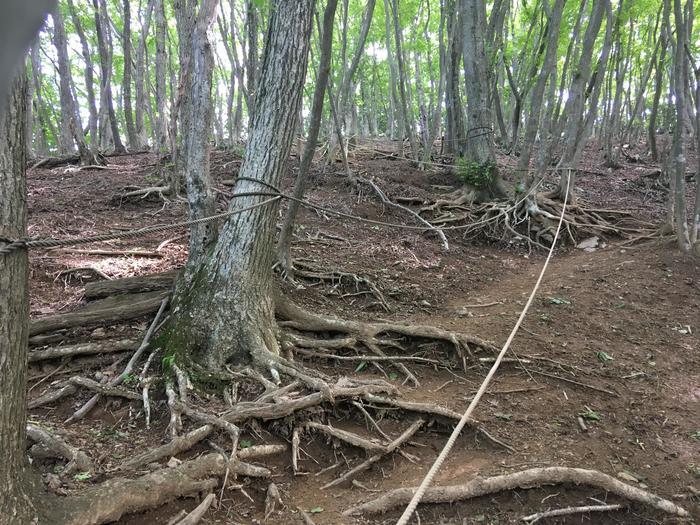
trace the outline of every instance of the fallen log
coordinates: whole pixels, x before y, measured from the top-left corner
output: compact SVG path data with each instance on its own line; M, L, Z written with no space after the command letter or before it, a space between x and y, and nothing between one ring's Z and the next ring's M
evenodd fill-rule
M180 271L175 270L156 274L139 276L87 283L85 287L84 297L89 300L98 299L120 294L127 294L165 290L170 290Z
M82 327L119 322L137 318L157 311L162 301L170 294L170 290L110 297L91 303L81 309L67 313L45 317L34 320L30 323L30 336L66 328Z

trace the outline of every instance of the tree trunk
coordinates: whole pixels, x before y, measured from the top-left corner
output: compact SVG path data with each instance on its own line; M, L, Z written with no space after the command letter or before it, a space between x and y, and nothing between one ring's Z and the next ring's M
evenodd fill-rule
M491 114L488 98L489 89L488 82L488 75L484 42L484 28L486 21L478 0L461 0L461 12L464 22L463 55L467 103L468 124L467 135L467 154L469 185L474 187L480 194L476 199L481 200L504 196L506 192L500 177L496 163Z
M215 198L209 174L210 156L209 146L212 126L212 82L214 59L208 36L208 32L216 14L219 0L204 0L196 17L194 29L192 33L190 55L187 61L190 66L188 91L190 95L186 109L190 113L186 119L187 128L181 127L183 134L182 140L184 172L189 206L189 220L195 220L215 213ZM216 223L211 222L192 226L190 234L189 255L185 271L185 283L202 263L206 250L216 239L217 230Z
M63 153L70 153L73 149L73 141L78 147L81 163L94 164L94 160L86 144L76 102L72 92L72 79L71 68L68 55L64 21L59 9L52 16L54 23L54 44L57 49L59 77L59 85L61 112L61 129L59 137L59 150Z
M98 116L94 86L94 66L88 42L79 17L72 0L68 0L68 5L75 30L78 35L81 45L82 55L85 62L85 81L89 115L88 127L90 139L90 149L95 151L98 147L98 130L97 126Z
M247 89L248 129L249 135L253 124L257 92L258 47L258 15L257 8L253 0L246 0L246 24L247 52L246 59Z
M155 74L156 80L156 128L155 133L157 150L161 155L169 150L167 134L167 122L166 103L167 99L166 84L167 79L166 74L167 58L165 49L166 41L165 0L155 0L156 50Z
M0 397L0 448L3 452L3 461L0 470L0 524L8 525L33 523L35 516L27 481L28 468L25 452L26 412L26 385L29 305L28 286L28 260L26 250L18 250L0 257L0 323L0 381L3 391ZM14 82L0 115L0 200L3 204L0 208L0 238L20 238L26 236L27 218L27 196L25 182L25 123L26 81L23 73Z
M305 191L309 172L316 148L320 128L327 83L330 72L330 64L332 55L333 25L335 13L337 6L337 0L328 0L324 13L322 32L320 36L321 46L318 70L310 117L309 130L297 177L295 183L293 195L298 199L302 198ZM278 260L288 275L292 277L292 262L290 256L290 245L299 205L299 201L290 201L289 205L278 243Z
M172 324L168 332L168 354L182 364L218 371L227 362L242 364L255 360L259 366L270 366L269 352L278 353L279 349L275 334L272 268L274 256L274 237L277 206L268 204L233 216L228 219L208 259L197 272L191 282L182 287L176 298ZM263 191L266 187L245 178L252 178L274 186L279 186L290 153L306 70L313 0L274 0L272 4L254 118L246 154L235 192ZM230 210L261 203L265 198L257 195L232 200Z
M591 77L591 65L594 45L602 23L603 17L610 7L609 0L602 0L594 3L591 15L584 37L580 58L569 89L569 94L564 111L567 121L564 139L565 140L564 155L560 164L565 168L575 168L572 164L575 158L582 129L584 125L584 108L586 92L585 88ZM556 195L552 195L563 200L568 186L569 196L569 202L575 202L574 179L573 173L570 177L561 177Z
M446 83L445 96L446 114L445 147L445 152L461 156L466 152L463 106L460 91L460 77L459 73L462 51L462 42L463 32L460 25L460 16L457 11L456 0L448 0L448 43L446 69Z
M37 140L37 153L44 156L49 154L49 143L47 129L56 143L58 140L58 133L52 119L48 117L45 101L43 95L43 87L41 67L40 50L40 45L38 40L31 49L32 81L34 88L35 109L34 111L35 123L35 128L38 135Z
M548 22L548 38L543 65L532 91L530 99L530 110L527 121L523 143L517 166L519 184L518 191L526 191L524 182L529 169L532 152L539 128L545 89L548 80L556 67L557 52L559 39L559 34L564 4L564 0L554 0ZM550 80L554 83L554 77Z
M686 43L686 28L681 4L681 0L664 0L668 3L673 1L676 35L676 43L673 64L676 126L673 135L673 194L675 213L675 227L678 246L684 253L689 253L691 249L687 220L685 168L687 163L685 155L685 143L684 121L686 114L685 86L687 62L684 51ZM668 21L666 25L670 28Z
M97 36L100 59L101 79L101 102L106 110L115 153L124 153L126 150L120 139L118 124L114 108L111 86L112 68L112 51L109 21L105 0L93 0L93 4L95 12L95 24Z
M123 27L122 42L124 62L123 69L123 96L124 116L129 147L133 151L141 148L134 123L132 105L132 91L131 87L132 69L131 48L132 50L131 37L131 15L130 0L123 0Z
M411 155L413 160L419 160L419 155L418 146L416 141L415 124L412 108L410 102L410 94L408 91L408 86L403 49L401 28L399 22L399 0L393 0L392 4L395 42L396 48L396 59L398 74L400 104L402 109L404 126L404 134L408 137L411 150Z
M144 121L144 111L148 106L150 98L146 84L149 79L146 70L146 43L150 29L151 21L154 5L154 0L148 0L143 18L136 51L135 86L135 130L137 137L137 147L140 149L146 147L148 143Z
M405 117L401 106L398 99L397 86L399 82L396 64L391 44L391 14L389 0L384 0L385 18L385 32L387 55L387 60L389 64L390 76L391 101L392 113L392 138L397 137L399 141L398 146L399 156L403 156L404 123ZM398 129L398 135L393 131ZM396 116L394 120L394 111Z

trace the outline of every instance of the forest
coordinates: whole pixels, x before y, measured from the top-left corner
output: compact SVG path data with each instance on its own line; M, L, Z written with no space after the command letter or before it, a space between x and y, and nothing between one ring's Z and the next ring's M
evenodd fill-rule
M0 34L0 525L386 524L693 523L700 520L700 28L691 0L6 0Z

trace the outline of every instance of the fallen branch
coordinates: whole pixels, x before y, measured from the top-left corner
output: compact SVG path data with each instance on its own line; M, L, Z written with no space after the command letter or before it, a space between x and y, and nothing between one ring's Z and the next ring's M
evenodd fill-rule
M72 249L68 248L66 249L60 249L61 253L68 253L103 256L134 256L158 258L163 257L163 254L156 252L150 251L128 250L130 249L122 250L99 250L77 249Z
M422 503L449 503L514 489L555 484L566 484L585 485L605 490L626 499L648 505L667 513L683 517L690 516L686 510L657 495L626 484L606 474L593 470L564 467L547 467L530 469L515 473L483 478L476 478L462 485L457 485L428 488L422 499ZM343 514L347 516L368 513L381 513L408 504L418 487L395 489L376 499L346 510Z
M174 270L172 271L149 275L138 276L115 279L108 281L86 283L84 293L85 299L90 300L99 299L119 294L148 292L171 289L180 271Z

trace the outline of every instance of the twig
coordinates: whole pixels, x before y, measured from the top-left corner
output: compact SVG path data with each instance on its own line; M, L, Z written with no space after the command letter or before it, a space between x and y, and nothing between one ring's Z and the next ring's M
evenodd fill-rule
M612 504L608 505L598 505L588 506L570 507L546 511L522 517L521 520L531 525L544 518L555 517L593 512L603 512L619 510L624 508L624 506L619 504Z
M530 370L530 372L536 374L566 382L573 384L596 391L604 393L612 396L619 397L619 394L617 393L603 388L573 380L559 376L535 370Z

